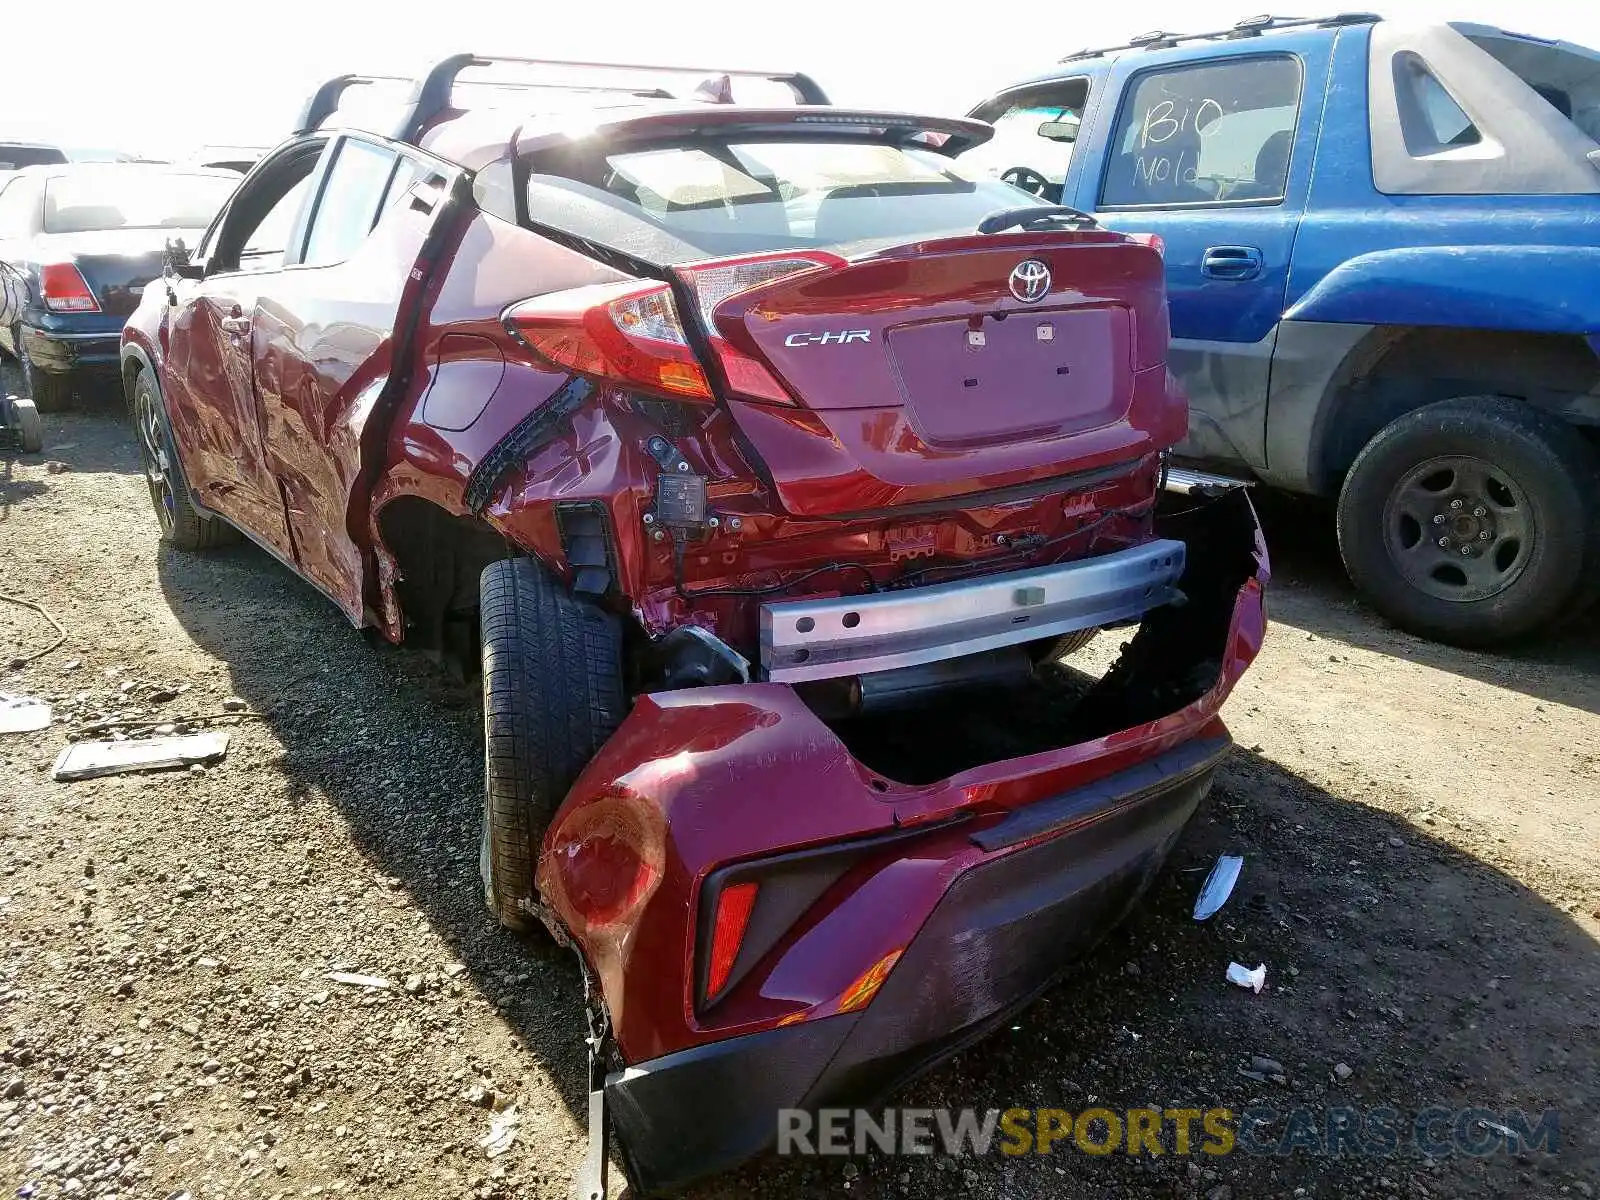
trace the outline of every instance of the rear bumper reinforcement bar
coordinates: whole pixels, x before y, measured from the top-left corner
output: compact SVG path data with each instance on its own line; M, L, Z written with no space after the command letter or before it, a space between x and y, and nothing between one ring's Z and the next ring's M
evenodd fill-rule
M1177 582L1185 569L1185 546L1176 540L1156 540L1123 551L1074 562L882 594L765 604L761 609L761 659L767 680L786 683L870 673L942 660L1128 620L1178 598Z

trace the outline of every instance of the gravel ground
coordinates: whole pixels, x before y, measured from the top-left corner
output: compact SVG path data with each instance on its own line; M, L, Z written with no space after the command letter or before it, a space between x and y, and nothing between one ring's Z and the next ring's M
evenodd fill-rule
M53 632L31 611L0 603L0 690L49 697L58 720L44 732L0 736L0 1045L0 1178L21 1196L262 1197L344 1194L429 1198L563 1196L582 1151L581 984L574 964L543 942L498 931L481 906L475 861L481 764L476 696L412 653L368 645L322 598L252 547L195 557L160 548L130 435L113 413L48 417L45 455L0 460L0 590L41 602L67 627L66 645L19 668L5 662L48 645ZM1593 1196L1600 1185L1600 1065L1600 642L1589 626L1508 658L1449 651L1389 630L1357 606L1339 575L1322 513L1274 501L1268 515L1278 559L1269 645L1227 710L1240 747L1148 902L1067 981L1000 1033L905 1090L899 1102L923 1107L1356 1106L1559 1109L1560 1152L1438 1158L1085 1156L764 1161L695 1190L694 1197L984 1197ZM211 768L59 784L47 774L69 731L131 709L156 722L237 710L227 758ZM1228 909L1202 926L1186 915L1204 868L1223 850L1246 855L1245 874ZM1228 960L1268 965L1268 988L1258 996L1222 982ZM1255 1055L1282 1063L1282 1082L1240 1075ZM483 1139L515 1120L515 1141L491 1159ZM382 978L383 988L331 979L339 971Z

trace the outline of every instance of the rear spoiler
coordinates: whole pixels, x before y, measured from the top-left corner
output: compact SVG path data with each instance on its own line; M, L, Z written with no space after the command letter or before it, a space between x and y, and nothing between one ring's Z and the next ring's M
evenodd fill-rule
M472 68L506 65L518 68L545 69L553 68L559 73L581 73L616 79L617 75L746 78L762 79L787 86L800 105L828 105L828 97L810 76L796 72L774 72L716 67L703 68L525 58L461 53L439 61L415 85L396 136L399 141L413 143L432 120L451 107L452 92L462 71ZM660 88L642 84L632 88L618 81L565 84L570 90L582 92L608 91L658 97L668 94ZM495 79L492 85L498 88L550 89L564 86L547 81L513 82Z
M899 112L839 109L832 107L755 108L705 105L670 109L622 118L596 126L593 133L609 145L679 136L756 137L783 139L827 134L895 144L918 144L935 152L953 157L992 138L994 130L988 123L963 118L931 117ZM519 154L542 148L546 135L529 131L522 136L517 147Z

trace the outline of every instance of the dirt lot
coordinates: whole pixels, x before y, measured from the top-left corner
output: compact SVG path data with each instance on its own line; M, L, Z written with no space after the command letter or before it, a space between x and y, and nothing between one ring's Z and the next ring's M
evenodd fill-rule
M45 456L0 462L0 590L44 602L68 629L65 646L19 669L4 663L48 644L52 631L30 611L0 604L0 690L50 697L58 722L41 733L0 737L0 1027L0 1180L25 1196L234 1197L346 1194L428 1198L562 1196L581 1151L580 978L566 957L496 930L480 905L475 856L481 767L476 699L412 653L370 647L323 599L251 547L198 558L161 549L129 434L113 415L50 418ZM901 1103L969 1107L1371 1106L1559 1110L1560 1152L1443 1158L1084 1156L766 1161L699 1189L694 1197L945 1197L1584 1196L1600 1186L1600 760L1600 642L1591 625L1509 658L1453 652L1386 629L1352 601L1320 514L1275 501L1268 512L1277 568L1268 646L1227 709L1240 748L1149 902L1069 980L1001 1033L909 1088ZM219 712L235 697L262 718L235 724L228 758L211 770L55 784L47 773L68 732L108 712L142 707L155 719ZM1222 916L1198 926L1187 915L1204 868L1224 850L1247 856L1241 885ZM480 1143L498 1105L521 1119L512 1149L491 1160ZM1268 988L1258 996L1223 983L1227 961L1268 965ZM1256 1054L1284 1064L1283 1083L1238 1074ZM384 976L386 991L329 981L332 970Z

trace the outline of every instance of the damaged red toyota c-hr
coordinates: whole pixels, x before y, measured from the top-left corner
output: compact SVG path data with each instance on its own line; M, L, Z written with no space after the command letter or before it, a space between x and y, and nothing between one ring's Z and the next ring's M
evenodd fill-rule
M459 72L499 61L463 56L439 64L385 124L340 125L345 76L317 93L293 137L254 167L193 253L178 248L124 333L124 377L164 538L192 550L244 533L318 586L358 626L483 665L487 777L482 863L489 904L513 928L537 921L577 950L596 989L590 1192L601 1190L607 1110L634 1183L650 1191L733 1165L774 1141L777 1109L865 1101L982 1034L1036 994L1132 904L1166 857L1231 743L1217 710L1261 644L1266 555L1246 496L1164 469L1187 415L1166 371L1168 332L1160 247L962 170L953 157L992 134L981 122L833 109L807 77L722 75L685 102L637 81L573 91L456 87ZM1099 629L1138 629L1098 680L1061 659ZM790 88L802 104L761 108L727 102L732 84Z

